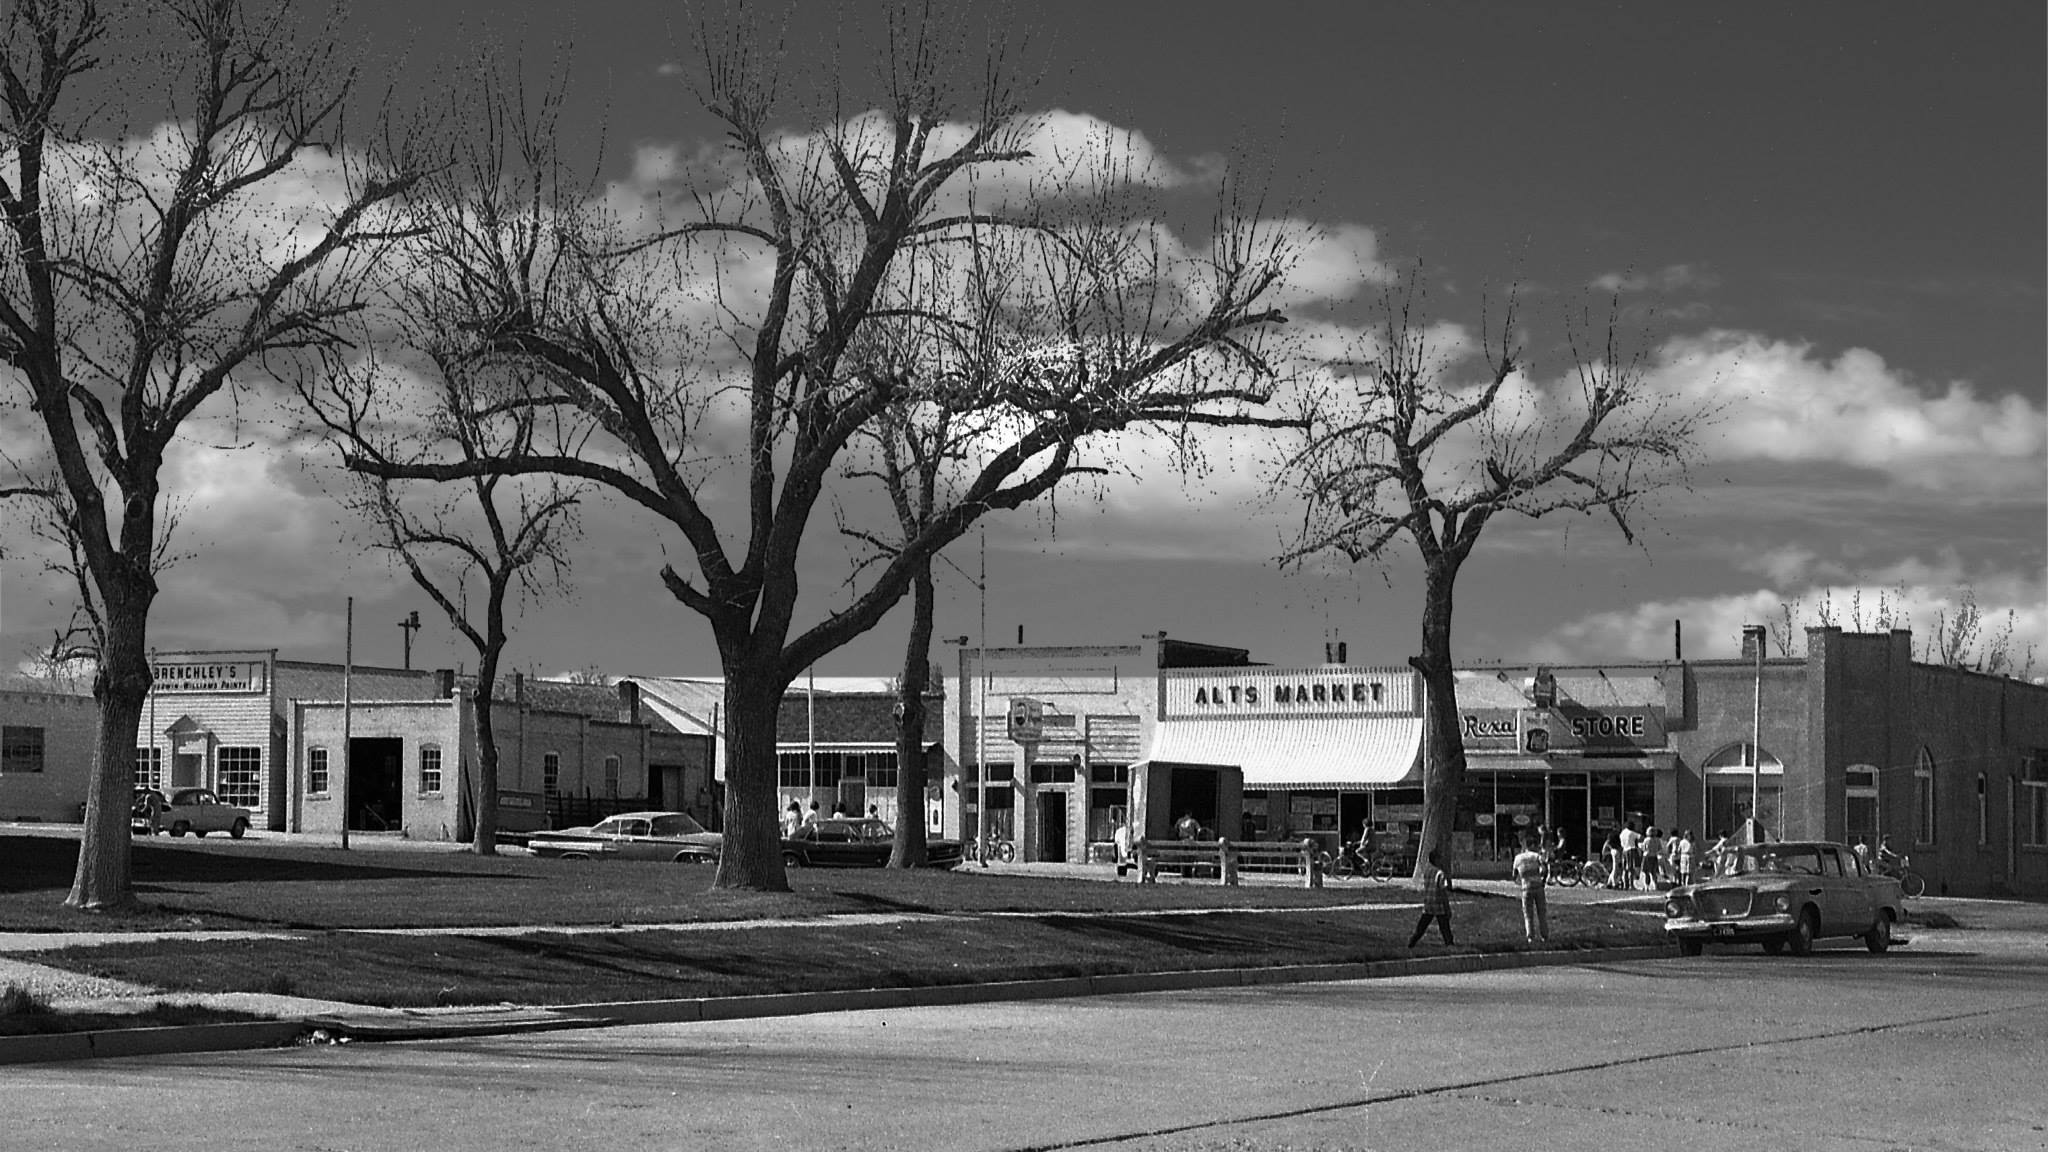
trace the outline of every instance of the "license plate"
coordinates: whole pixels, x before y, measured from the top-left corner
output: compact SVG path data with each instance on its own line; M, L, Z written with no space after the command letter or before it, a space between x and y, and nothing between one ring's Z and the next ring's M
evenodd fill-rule
M1716 925L1713 929L1713 934L1717 936L1732 936L1735 928L1731 925Z

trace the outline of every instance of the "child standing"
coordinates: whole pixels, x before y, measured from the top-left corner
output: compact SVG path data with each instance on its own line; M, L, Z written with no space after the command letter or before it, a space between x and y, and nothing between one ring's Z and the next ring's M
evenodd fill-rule
M1417 946L1431 921L1435 919L1443 944L1448 946L1453 944L1449 895L1452 886L1441 847L1431 848L1427 856L1429 866L1423 878L1422 911L1408 945L1411 949Z

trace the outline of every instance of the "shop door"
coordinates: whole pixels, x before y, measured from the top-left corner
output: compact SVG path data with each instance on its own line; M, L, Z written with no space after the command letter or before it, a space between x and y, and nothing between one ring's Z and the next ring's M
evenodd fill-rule
M349 743L349 799L348 826L351 830L370 832L397 831L402 828L403 740L394 738L354 738Z
M856 778L842 778L838 787L837 801L841 808L848 816L863 817L867 815L867 805L865 780Z
M1036 860L1052 862L1066 862L1068 858L1069 793L1065 791L1049 791L1039 793L1039 842Z
M1549 799L1549 822L1552 828L1563 833L1566 854L1583 858L1587 856L1591 844L1589 824L1590 812L1585 776L1581 774L1560 774L1552 778Z
M194 787L202 785L204 754L199 752L176 751L173 756L171 787Z

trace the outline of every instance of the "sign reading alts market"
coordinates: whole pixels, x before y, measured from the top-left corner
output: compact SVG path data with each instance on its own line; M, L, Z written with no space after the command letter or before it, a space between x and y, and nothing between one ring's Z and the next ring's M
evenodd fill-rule
M1416 698L1412 670L1337 667L1308 669L1263 669L1224 673L1208 670L1183 676L1168 674L1165 685L1165 715L1248 715L1358 713L1402 714L1412 712Z
M260 692L266 688L267 661L259 659L190 661L169 658L152 661L153 691L162 694Z

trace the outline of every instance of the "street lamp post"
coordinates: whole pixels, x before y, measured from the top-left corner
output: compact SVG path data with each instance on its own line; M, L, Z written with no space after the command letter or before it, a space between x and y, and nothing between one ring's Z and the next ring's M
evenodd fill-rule
M1744 625L1743 630L1745 645L1753 651L1754 667L1752 737L1749 754L1752 781L1751 810L1751 842L1761 841L1764 828L1760 819L1761 695L1766 629L1760 625Z

